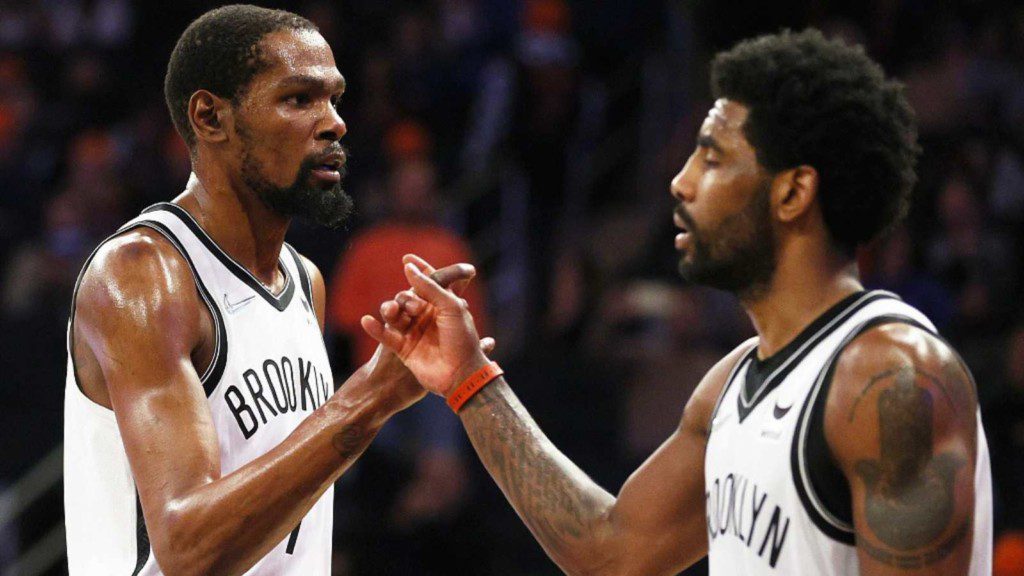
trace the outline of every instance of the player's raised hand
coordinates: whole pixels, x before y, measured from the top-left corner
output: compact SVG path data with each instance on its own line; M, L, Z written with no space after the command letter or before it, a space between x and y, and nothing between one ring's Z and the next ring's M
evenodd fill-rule
M464 379L489 361L480 348L493 346L492 342L480 341L465 301L452 292L443 288L429 274L432 268L420 258L409 255L403 258L405 275L413 289L401 292L381 306L382 322L371 316L364 316L360 322L365 331L388 348L393 350L424 387L431 391L444 396ZM469 264L460 264L454 273L461 277L454 283L452 288L460 288L459 283L464 283L462 277L473 270Z

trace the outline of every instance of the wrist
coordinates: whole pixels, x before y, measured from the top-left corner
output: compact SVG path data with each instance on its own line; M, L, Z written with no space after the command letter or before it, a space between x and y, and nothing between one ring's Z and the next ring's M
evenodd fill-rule
M487 386L505 373L496 362L490 362L471 374L458 385L447 395L446 402L455 413L459 413L465 405Z
M397 371L381 365L376 356L355 371L331 399L334 405L349 413L347 417L357 421L361 424L373 428L380 428L392 416L410 404L406 390L419 391L418 385L410 386L407 380L407 371Z
M490 359L486 357L482 351L478 350L471 358L460 365L453 374L448 388L443 392L442 396L447 398L469 377L491 363Z

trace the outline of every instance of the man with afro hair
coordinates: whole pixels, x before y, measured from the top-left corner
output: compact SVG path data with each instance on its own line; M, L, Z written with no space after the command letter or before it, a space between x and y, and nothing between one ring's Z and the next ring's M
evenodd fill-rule
M888 292L863 290L853 252L891 228L906 213L918 152L913 114L898 85L860 50L810 30L769 35L742 42L714 59L711 76L715 101L697 136L695 149L671 184L682 277L736 294L758 334L740 345L707 373L684 409L679 427L614 496L597 485L550 443L477 344L471 317L458 298L425 276L429 265L410 254L405 271L412 287L386 304L385 324L364 316L363 329L396 352L426 388L450 398L485 466L548 554L566 573L594 575L673 575L708 554L711 575L990 575L992 524L991 474L974 383L960 358L924 315Z

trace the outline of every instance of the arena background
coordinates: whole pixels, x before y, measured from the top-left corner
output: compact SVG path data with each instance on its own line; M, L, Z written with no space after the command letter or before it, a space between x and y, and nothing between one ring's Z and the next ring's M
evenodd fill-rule
M341 107L351 156L347 188L356 199L357 216L346 230L331 232L297 222L288 239L323 269L331 295L328 339L338 383L344 380L366 348L350 321L395 291L375 273L393 265L394 253L441 239L436 254L471 258L483 272L474 305L518 394L556 444L612 492L673 428L692 388L711 363L752 331L730 296L685 285L676 275L668 183L688 154L708 105L707 73L710 55L749 35L811 25L862 44L892 74L902 79L918 115L924 152L915 206L905 227L860 257L866 284L893 290L927 313L964 354L976 377L992 451L996 484L997 574L1024 574L1024 493L1024 324L1021 296L1024 207L1024 8L995 0L634 1L508 0L313 0L263 4L291 9L313 20L330 43L349 88ZM66 323L71 287L82 262L97 242L148 204L170 199L182 189L189 173L187 153L168 120L161 83L172 45L188 22L218 2L132 2L128 0L0 0L0 575L65 574L60 471ZM435 397L395 419L337 487L334 574L558 574L483 471L454 418Z

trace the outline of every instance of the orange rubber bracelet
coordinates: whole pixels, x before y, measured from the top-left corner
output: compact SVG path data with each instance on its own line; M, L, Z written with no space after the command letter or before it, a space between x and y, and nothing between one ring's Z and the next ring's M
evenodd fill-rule
M458 385L452 393L447 398L447 403L452 410L457 413L467 401L488 384L504 373L497 363L492 361L475 372Z

